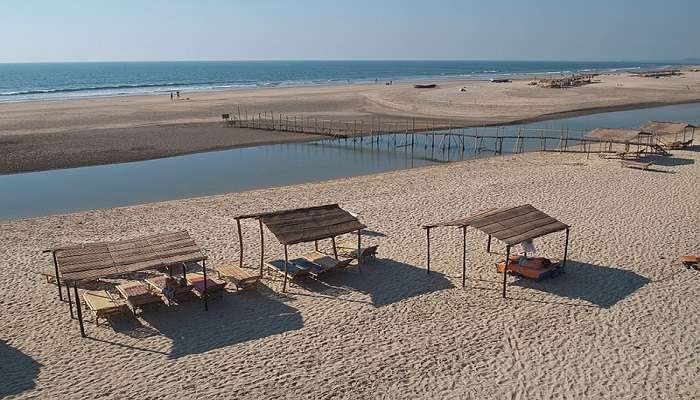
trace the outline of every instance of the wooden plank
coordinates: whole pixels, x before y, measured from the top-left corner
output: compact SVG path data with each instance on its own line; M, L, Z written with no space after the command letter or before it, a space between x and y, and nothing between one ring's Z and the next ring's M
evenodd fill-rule
M500 210L496 212L486 216L479 218L473 220L469 222L469 225L478 228L497 222L502 222L508 219L523 215L536 210L534 207L528 204L528 205L519 206Z
M506 230L541 219L552 218L538 210L534 210L534 211L511 218L507 220L503 221L496 222L488 225L482 226L479 229L488 234L494 235L499 232Z
M516 226L510 228L491 235L500 240L506 240L511 237L518 236L527 232L531 231L540 227L559 222L554 218L545 215L545 217L526 223Z
M307 220L304 222L293 224L288 224L280 226L278 224L269 229L277 234L282 235L289 233L307 230L308 229L314 229L332 226L350 222L356 222L357 219L348 214L346 215L337 215L324 219Z
M511 237L503 241L507 244L511 245L516 244L529 239L533 239L547 234L559 231L565 230L568 226L558 221L557 222L543 226L537 228L524 233L518 236Z
M328 227L324 227L317 229L312 229L281 235L275 235L282 244L293 244L328 238L352 232L366 228L366 226L356 221L353 221Z
M115 265L123 265L160 259L164 259L175 256L186 255L193 255L200 254L198 246L192 246L190 247L173 249L157 253L133 255L114 259Z

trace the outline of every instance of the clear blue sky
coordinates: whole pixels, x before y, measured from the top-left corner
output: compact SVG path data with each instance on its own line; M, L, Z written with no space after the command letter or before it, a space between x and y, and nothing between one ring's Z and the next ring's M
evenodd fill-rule
M310 0L306 1L262 0L253 1L237 0L0 0L0 62L138 60L332 59L477 59L500 60L619 60L677 59L700 56L700 0L478 0L386 0Z

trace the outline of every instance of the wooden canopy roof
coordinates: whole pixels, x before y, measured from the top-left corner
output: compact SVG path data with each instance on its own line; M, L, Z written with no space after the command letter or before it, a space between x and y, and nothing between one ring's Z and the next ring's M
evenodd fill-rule
M275 236L281 244L288 245L329 238L367 228L357 218L336 204L319 206L240 216L236 219L253 218L259 219Z
M158 234L115 242L89 243L57 247L47 250L54 254L60 277L65 282L84 280L91 280L143 270L169 266L181 263L201 261L207 259L186 230L178 232Z
M683 133L686 129L691 128L697 128L693 125L688 123L675 122L653 121L649 121L640 128L645 132L660 134L679 134Z
M423 226L425 228L444 226L464 227L469 226L476 228L504 242L508 245L514 245L526 240L532 239L559 231L566 230L569 226L528 204L519 206L494 209L489 209L467 217L456 220Z
M628 142L639 139L643 135L647 134L641 130L635 129L622 129L602 128L598 128L588 132L585 136L586 139L596 139L608 141Z

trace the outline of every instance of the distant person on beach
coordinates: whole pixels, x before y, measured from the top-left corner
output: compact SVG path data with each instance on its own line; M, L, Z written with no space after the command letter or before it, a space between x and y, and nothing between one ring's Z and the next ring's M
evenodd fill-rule
M174 93L170 92L170 99L172 102L173 98L173 94Z
M180 96L180 91L178 91L180 90L176 91L176 95L179 100Z

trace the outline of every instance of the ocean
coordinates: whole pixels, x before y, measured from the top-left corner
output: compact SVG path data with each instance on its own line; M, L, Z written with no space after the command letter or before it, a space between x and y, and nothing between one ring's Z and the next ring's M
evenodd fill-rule
M671 67L667 64L644 62L577 62L555 61L193 61L181 62L96 62L74 63L22 63L0 64L0 102L72 98L79 97L114 96L158 93L179 90L184 92L282 86L322 85L345 83L360 83L395 80L483 79L507 77L512 75L587 72L609 72L640 69Z

